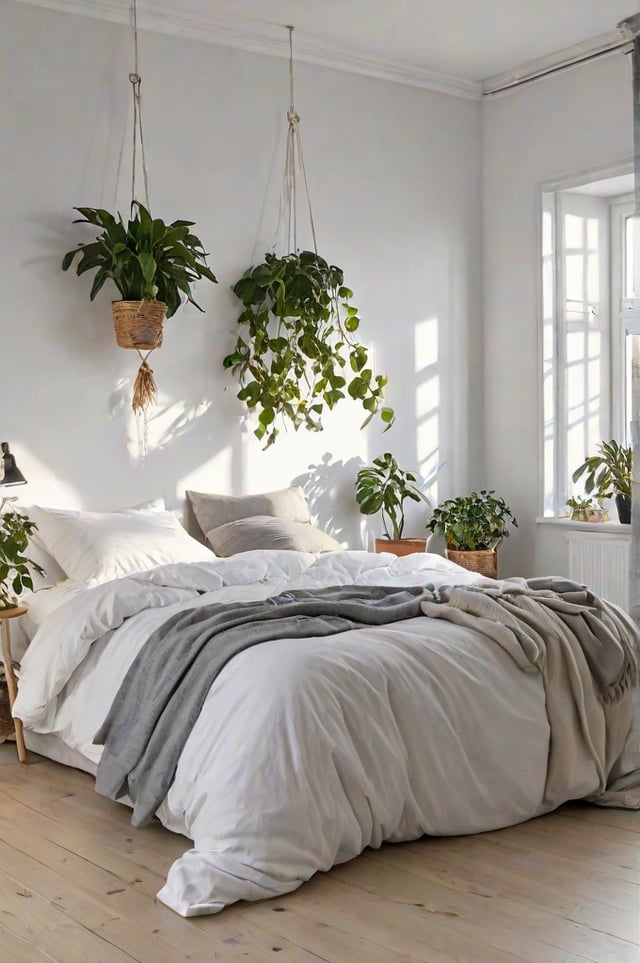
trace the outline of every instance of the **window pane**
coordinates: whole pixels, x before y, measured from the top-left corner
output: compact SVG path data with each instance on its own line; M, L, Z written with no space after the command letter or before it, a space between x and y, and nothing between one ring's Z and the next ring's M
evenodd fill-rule
M599 289L600 261L598 253L592 253L588 255L587 270L587 300L592 304L599 301L600 296Z
M640 298L640 217L626 217L625 232L625 298Z
M565 216L565 246L568 248L582 248L584 245L584 233L585 219L571 214Z
M581 254L567 255L565 260L566 282L566 296L568 302L575 302L582 303L584 295L585 257ZM571 310L579 310L576 305L571 305Z

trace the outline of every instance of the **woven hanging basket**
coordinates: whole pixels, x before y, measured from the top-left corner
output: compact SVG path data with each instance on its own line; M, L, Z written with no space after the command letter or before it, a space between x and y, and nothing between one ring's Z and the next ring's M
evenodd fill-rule
M496 580L498 573L497 554L496 550L463 551L458 551L446 548L446 557L451 561L466 569Z
M112 301L112 311L117 343L119 347L127 349L152 350L161 346L163 335L163 322L166 316L166 303L157 300L127 301Z

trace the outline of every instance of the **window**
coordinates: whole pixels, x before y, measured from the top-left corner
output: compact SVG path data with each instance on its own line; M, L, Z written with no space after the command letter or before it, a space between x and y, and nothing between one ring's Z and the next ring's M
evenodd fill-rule
M614 438L630 445L632 335L640 332L640 218L634 216L631 196L632 175L615 177L576 187L544 191L542 197L542 306L544 515L564 515L567 497L573 493L572 473L602 440Z

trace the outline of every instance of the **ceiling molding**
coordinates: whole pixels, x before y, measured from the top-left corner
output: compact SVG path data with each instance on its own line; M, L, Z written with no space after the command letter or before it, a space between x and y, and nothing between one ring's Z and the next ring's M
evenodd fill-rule
M286 58L289 54L288 38L282 25L260 21L242 21L209 17L185 16L174 9L163 11L156 2L154 10L147 2L138 4L138 28L240 49L247 51ZM481 83L446 75L427 68L363 56L351 51L330 49L296 31L295 38L295 60L479 101L483 90ZM126 0L19 0L19 2L122 24L130 25L130 3Z
M624 43L624 38L619 30L610 33L599 35L588 40L537 59L528 62L510 70L486 79L482 84L484 95L505 90L512 86L543 76L547 73L576 65L583 61L608 51L613 52L621 47Z

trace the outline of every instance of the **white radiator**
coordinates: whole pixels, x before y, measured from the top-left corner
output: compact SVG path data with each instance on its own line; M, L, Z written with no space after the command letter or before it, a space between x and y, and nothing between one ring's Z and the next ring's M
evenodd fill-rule
M597 532L569 531L567 535L569 557L568 562L569 577L578 582L587 585L597 594L618 605L628 612L630 603L629 592L629 581L631 534Z

